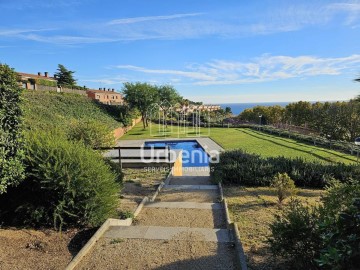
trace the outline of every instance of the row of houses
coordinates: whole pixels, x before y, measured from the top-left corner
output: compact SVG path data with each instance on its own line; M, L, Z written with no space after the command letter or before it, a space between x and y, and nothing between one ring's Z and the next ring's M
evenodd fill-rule
M194 105L190 104L192 105L185 105L179 108L179 110L185 112L189 113L198 112L208 112L217 111L221 109L221 106L219 105Z
M104 104L113 105L123 105L124 101L122 94L115 92L115 89L105 88L100 88L97 90L93 89L69 88L58 86L56 77L51 77L48 72L41 73L35 74L24 73L18 72L19 78L19 84L24 88L28 90L48 91L52 91L70 93L74 93L87 96L92 99Z
M105 88L100 88L97 90L91 89L69 88L62 87L57 85L57 78L49 76L48 72L34 74L24 73L18 72L19 78L19 84L24 88L28 90L48 91L52 91L70 93L74 93L87 96L92 99L104 104L113 105L121 105L125 102L121 93L115 92L115 89ZM218 105L197 105L189 104L176 109L183 112L190 113L197 111L209 112L214 111L220 110L222 108Z

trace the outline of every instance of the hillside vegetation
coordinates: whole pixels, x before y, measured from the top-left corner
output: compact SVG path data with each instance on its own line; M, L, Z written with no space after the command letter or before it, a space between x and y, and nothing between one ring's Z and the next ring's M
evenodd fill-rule
M24 114L24 123L26 128L47 130L55 128L65 130L69 129L69 127L73 122L81 120L86 121L95 121L107 126L110 129L114 129L123 125L119 121L119 115L115 109L108 108L106 105L98 104L87 97L75 94L28 91L24 91L22 96L23 96L22 106Z

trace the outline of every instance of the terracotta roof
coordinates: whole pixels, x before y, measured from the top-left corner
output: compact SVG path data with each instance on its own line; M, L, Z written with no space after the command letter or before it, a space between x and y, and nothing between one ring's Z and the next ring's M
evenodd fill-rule
M52 77L47 76L49 77L47 77L42 75L40 76L36 74L31 74L19 72L16 72L21 76L35 78L48 79L52 80L56 80L56 78Z

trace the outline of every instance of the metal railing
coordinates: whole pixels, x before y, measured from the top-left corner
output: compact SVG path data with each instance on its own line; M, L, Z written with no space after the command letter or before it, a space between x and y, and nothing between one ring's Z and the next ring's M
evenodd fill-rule
M111 161L112 160L119 160L119 165L122 170L123 165L121 161L130 160L154 160L152 159L162 160L165 162L169 163L169 166L171 166L171 154L170 147L168 146L117 146L115 147L103 147L95 149L97 150L106 150L110 151L113 150L117 150L118 154L117 156L110 156ZM122 154L122 150L140 150L140 154L142 150L164 150L165 155L163 156L147 156L143 155L135 156L127 156Z

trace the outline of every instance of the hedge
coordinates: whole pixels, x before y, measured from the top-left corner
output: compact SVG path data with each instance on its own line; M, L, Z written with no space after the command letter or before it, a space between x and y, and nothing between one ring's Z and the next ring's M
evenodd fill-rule
M221 153L219 163L214 163L210 164L211 168L211 175L214 181L218 182L222 182L226 184L232 184L254 186L268 186L277 173L287 173L295 182L296 186L303 187L323 188L330 179L334 178L342 182L344 182L351 178L355 179L359 179L360 175L360 166L355 164L347 165L340 163L328 164L316 162L309 162L301 158L292 159L283 157L271 157L265 158L255 154L251 154L238 150Z

